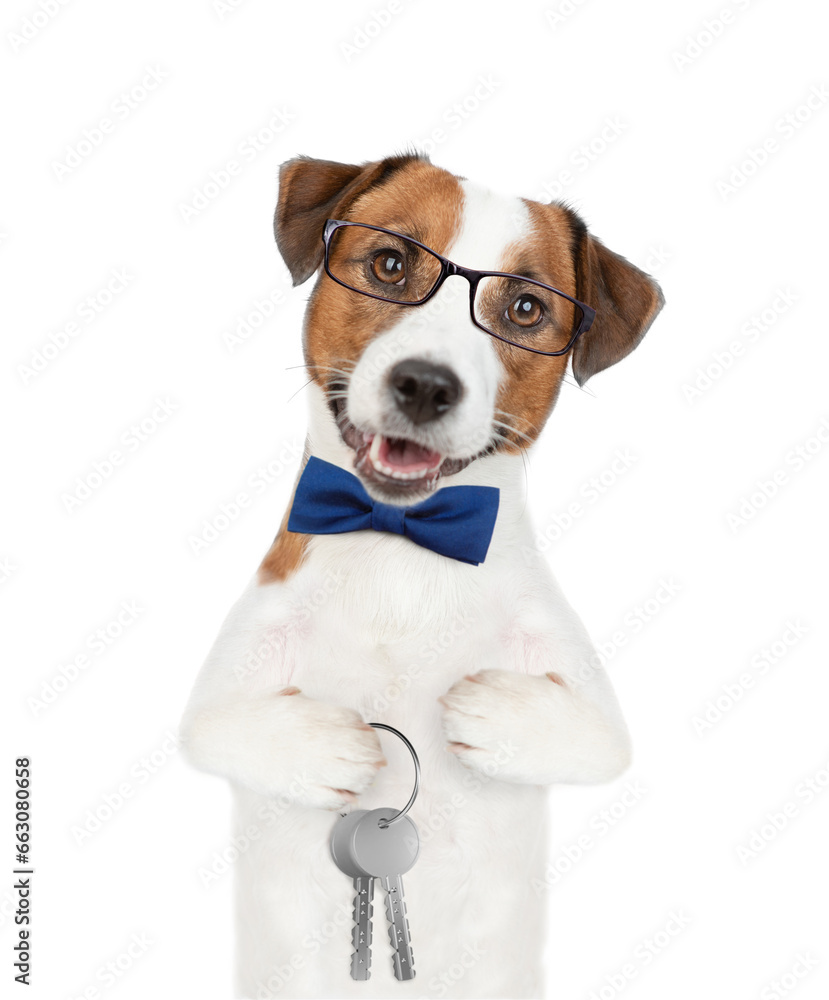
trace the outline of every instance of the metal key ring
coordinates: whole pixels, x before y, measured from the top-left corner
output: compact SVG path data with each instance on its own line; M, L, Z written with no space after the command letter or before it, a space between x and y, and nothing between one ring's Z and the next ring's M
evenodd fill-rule
M379 822L379 826L385 829L392 823L396 822L408 813L416 798L419 790L420 778L420 765L418 756L411 742L400 732L396 729L388 725L380 723L369 723L370 726L388 731L400 738L407 747L410 752L413 759L415 770L415 779L414 788L410 798L405 806L396 814L386 820L382 819Z

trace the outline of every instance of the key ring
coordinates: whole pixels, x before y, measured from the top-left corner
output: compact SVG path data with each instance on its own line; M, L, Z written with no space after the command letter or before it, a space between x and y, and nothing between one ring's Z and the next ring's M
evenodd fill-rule
M405 806L398 813L387 819L380 819L379 826L384 829L401 818L406 815L412 806L418 794L420 781L420 763L416 752L410 741L400 732L396 729L388 725L380 723L369 723L370 726L388 731L400 738L409 750L413 759L415 771L415 781L413 791L410 798Z

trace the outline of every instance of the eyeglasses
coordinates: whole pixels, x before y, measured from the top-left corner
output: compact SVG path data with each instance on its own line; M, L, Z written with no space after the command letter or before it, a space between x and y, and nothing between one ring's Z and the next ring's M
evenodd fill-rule
M327 275L340 285L374 299L399 305L415 306L424 304L435 295L448 276L459 275L467 279L470 286L470 313L472 321L479 329L504 342L536 354L558 356L567 353L580 335L590 329L596 314L594 309L553 287L526 276L494 271L482 271L459 266L411 237L384 228L361 223L328 219L322 236L325 248L324 267Z

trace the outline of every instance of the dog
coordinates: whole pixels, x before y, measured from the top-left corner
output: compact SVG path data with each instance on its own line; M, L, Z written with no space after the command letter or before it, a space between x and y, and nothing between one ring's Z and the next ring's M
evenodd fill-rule
M247 845L236 862L237 994L246 997L542 997L545 899L532 886L546 871L546 788L559 783L599 783L616 779L630 764L630 738L617 700L586 633L537 551L524 503L525 458L553 407L569 366L579 386L633 351L664 304L653 278L601 244L569 206L500 196L440 168L415 152L357 165L298 156L281 166L274 223L277 246L296 286L316 275L302 334L310 392L310 418L302 474L277 535L249 585L226 619L196 683L181 724L184 753L195 766L230 780L235 798L236 831ZM412 763L403 744L368 724L379 720L405 733L419 754L423 781L410 814L421 832L420 857L404 879L416 979L395 981L381 906L376 907L371 978L358 983L350 978L353 887L328 852L332 826L348 810L403 806L412 791ZM310 528L319 481L304 485L309 469L344 480L381 515L362 512L358 530ZM432 548L399 528L412 509L461 496L472 498L463 512Z

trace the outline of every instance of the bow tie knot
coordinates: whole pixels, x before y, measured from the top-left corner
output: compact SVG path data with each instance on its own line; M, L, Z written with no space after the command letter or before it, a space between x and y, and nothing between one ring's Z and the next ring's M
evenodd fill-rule
M499 506L499 490L493 487L479 486L456 486L443 488L424 501L410 506L388 504L372 499L358 478L340 467L311 456L298 482L288 522L288 531L310 534L334 534L366 529L405 536L415 543L445 556L474 565L484 561L493 532Z
M407 508L373 501L371 512L371 530L399 534L404 534L405 521Z

